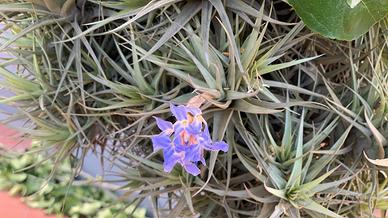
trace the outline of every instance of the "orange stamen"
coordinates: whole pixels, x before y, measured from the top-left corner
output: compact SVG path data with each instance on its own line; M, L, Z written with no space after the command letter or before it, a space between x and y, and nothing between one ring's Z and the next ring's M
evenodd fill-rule
M190 135L189 142L190 145L197 144L198 143L196 139L193 135Z
M185 144L186 142L185 138L186 139L187 138L187 134L185 130L183 130L180 134L180 136L181 144Z

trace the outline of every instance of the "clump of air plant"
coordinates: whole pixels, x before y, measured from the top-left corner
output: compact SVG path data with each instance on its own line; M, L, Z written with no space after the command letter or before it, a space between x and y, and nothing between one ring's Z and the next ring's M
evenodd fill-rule
M356 208L357 194L342 187L345 182L355 186L352 191L361 193L356 182L348 181L361 170L369 169L362 160L364 149L370 159L378 161L388 155L385 137L388 133L387 114L387 70L386 23L370 29L370 33L351 43L331 41L309 31L284 1L263 1L217 0L208 1L168 0L95 0L79 1L67 0L9 1L0 4L3 25L0 32L11 30L15 34L0 45L0 52L9 52L13 58L1 58L0 74L3 78L1 87L12 91L16 96L1 98L2 102L14 105L21 111L11 118L28 121L27 136L40 142L39 149L59 152L48 152L57 165L75 153L73 166L81 166L84 155L101 145L101 161L118 167L121 172L114 172L124 184L119 190L133 199L132 205L138 205L146 199L152 199L154 217L190 217L198 213L205 217L281 217L289 215L294 217L346 216ZM366 177L375 188L379 179ZM171 171L181 165L185 173L175 173ZM8 70L13 65L18 65L16 73ZM384 200L387 194L383 190L379 199ZM193 98L193 91L201 94ZM364 134L351 134L357 130ZM161 162L159 152L164 155Z

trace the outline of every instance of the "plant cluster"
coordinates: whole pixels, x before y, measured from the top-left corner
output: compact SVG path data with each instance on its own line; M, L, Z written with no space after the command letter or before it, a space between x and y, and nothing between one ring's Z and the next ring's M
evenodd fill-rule
M120 170L116 173L126 184L121 189L126 197L137 196L127 204L149 200L154 217L187 217L199 215L203 217L325 217L369 217L376 208L387 209L386 175L382 167L386 166L388 126L388 77L387 18L382 20L352 42L330 40L312 32L304 26L290 6L283 1L261 0L118 0L59 0L21 1L0 3L0 11L4 25L1 32L11 31L12 35L0 45L0 51L9 53L11 57L1 59L0 70L4 86L16 95L5 98L1 102L17 106L20 112L12 116L8 120L26 120L25 135L41 143L39 149L52 151L45 157L52 159L57 166L71 156L74 169L80 169L85 155L92 150L100 155L102 163L116 165ZM204 100L197 107L213 141L225 141L228 146L227 152L211 151L189 160L205 162L189 174L183 159L174 167L165 171L166 150L152 144L152 137L161 133L154 116L173 122L170 105L185 105L199 96ZM331 37L350 39L364 32L379 19L365 18L365 25L355 31L351 26L323 25L313 29ZM307 11L309 3L300 4L295 0L289 2L306 23L318 17L304 17L320 11ZM365 14L369 4L343 0L346 13ZM384 12L386 4L376 0L365 1L382 4L376 15ZM324 33L328 26L338 28L335 32ZM194 113L190 112L186 118L191 125Z
M125 218L129 217L138 218L145 218L145 209L138 208L134 205L127 205L122 202L118 202L116 197L111 193L102 190L86 180L77 180L78 185L72 182L72 170L69 160L61 164L49 181L45 180L50 176L53 166L53 161L45 161L44 156L39 154L26 152L22 154L15 154L11 156L8 155L0 157L0 190L6 190L12 195L19 195L23 196L23 200L29 207L44 209L46 213L60 215L75 218L85 218L89 217L98 218L112 218L110 217Z

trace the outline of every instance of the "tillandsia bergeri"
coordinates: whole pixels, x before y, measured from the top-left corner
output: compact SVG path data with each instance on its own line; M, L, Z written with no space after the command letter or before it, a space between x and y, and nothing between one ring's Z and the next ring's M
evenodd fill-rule
M154 117L159 128L162 132L158 135L153 136L152 139L153 147L154 151L163 150L164 160L164 171L169 173L178 162L189 174L196 176L200 174L200 170L195 163L200 162L206 166L206 162L204 158L204 150L213 151L221 151L228 152L228 144L222 141L215 142L213 143L210 136L208 124L203 117L201 109L199 107L190 105L184 106L185 105L175 106L174 104L170 104L170 111L177 120L173 123L169 122L156 117Z
M57 165L72 156L75 168L88 165L82 159L93 150L105 162L120 169L114 172L124 184L120 190L127 196L134 197L128 203L134 206L151 199L153 217L192 217L194 213L206 217L316 217L369 217L375 207L383 209L388 207L374 202L384 202L388 192L383 191L375 198L375 191L382 180L380 172L366 164L365 156L373 160L387 158L388 148L385 138L388 134L387 68L387 18L371 29L369 26L385 15L387 0L365 0L361 2L340 0L139 0L62 0L18 1L7 0L0 2L0 15L5 24L1 32L13 31L14 35L0 44L0 51L10 53L13 57L1 58L0 75L5 78L3 87L13 92L16 96L3 98L1 102L16 105L21 112L10 119L27 120L26 135L39 143L39 150L48 150L46 157L54 160ZM324 35L324 31L337 38L353 38L366 31L370 32L351 43L330 40L310 31L307 27L318 21L316 30ZM193 102L193 92L211 96L201 104ZM18 65L16 74L8 69L14 65ZM373 19L367 18L372 10ZM335 31L328 27L340 28Z

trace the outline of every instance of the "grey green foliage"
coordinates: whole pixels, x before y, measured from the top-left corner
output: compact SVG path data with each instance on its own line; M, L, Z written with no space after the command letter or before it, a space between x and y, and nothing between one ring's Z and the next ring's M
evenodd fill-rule
M102 164L111 164L120 169L115 173L125 185L119 188L128 197L135 197L128 205L147 200L151 203L151 213L156 217L187 217L199 215L206 217L369 217L375 208L384 209L385 187L385 173L380 169L364 161L365 154L372 159L386 158L387 112L387 20L383 20L352 43L332 41L312 33L301 23L288 5L278 1L205 0L201 1L172 0L146 1L98 1L86 0L77 2L73 12L66 15L41 4L7 2L0 4L0 11L6 23L2 31L13 31L13 36L5 39L0 48L13 56L1 61L1 75L6 78L2 85L16 94L10 98L4 98L2 102L17 106L20 112L9 119L14 120L27 119L25 134L39 142L39 150L55 151L44 157L54 160L55 167L73 155L73 169L80 169L85 153L92 151L99 155ZM231 147L227 153L211 153L206 156L207 165L201 167L201 175L193 178L177 167L170 173L163 172L163 154L152 152L150 136L159 133L152 116L170 118L169 103L184 104L197 94L205 94L208 98L202 108L214 140L225 140ZM18 64L17 74L12 74L8 68Z
M71 218L84 217L109 218L112 217L126 217L141 218L145 217L145 209L137 208L133 205L128 206L123 202L118 202L117 198L112 194L95 187L92 183L86 180L78 181L79 185L69 185L73 175L69 161L64 162L56 170L56 175L48 180L45 180L49 178L54 166L52 161L46 161L42 155L34 153L27 153L23 154L14 154L0 157L0 190L8 191L12 195L21 195L25 203L30 207L44 209L46 213L51 214L63 215Z

